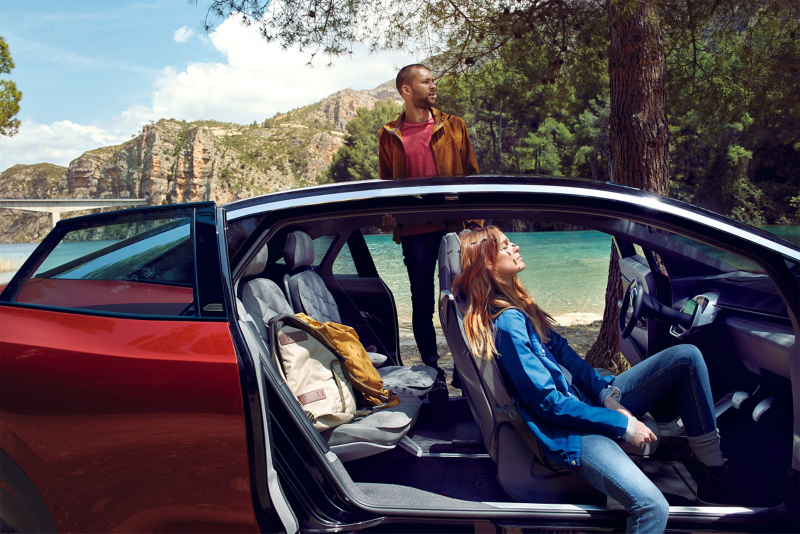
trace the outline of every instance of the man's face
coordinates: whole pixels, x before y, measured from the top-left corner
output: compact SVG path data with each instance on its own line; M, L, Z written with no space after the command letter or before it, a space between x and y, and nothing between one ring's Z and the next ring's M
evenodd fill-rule
M418 68L411 82L403 87L409 87L412 102L415 106L423 108L430 108L435 104L436 94L435 95L436 86L431 73L428 69Z

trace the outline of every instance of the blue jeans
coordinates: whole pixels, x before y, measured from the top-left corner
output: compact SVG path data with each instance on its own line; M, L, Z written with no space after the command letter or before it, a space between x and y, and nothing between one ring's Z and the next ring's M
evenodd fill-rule
M614 384L621 392L620 403L638 417L649 411L666 393L676 390L678 408L688 436L699 436L713 431L716 427L715 415L706 366L699 349L691 345L677 345L652 356L616 377ZM565 466L567 470L580 477L624 506L628 512L627 532L663 532L667 523L669 507L663 495L613 440L605 436L594 434L588 434L581 437L581 464L577 466Z
M435 309L435 296L434 277L440 243L446 231L442 231L401 237L402 250L409 277L412 308L412 327L416 344L423 362L427 365L437 366L435 362L439 359L433 317Z

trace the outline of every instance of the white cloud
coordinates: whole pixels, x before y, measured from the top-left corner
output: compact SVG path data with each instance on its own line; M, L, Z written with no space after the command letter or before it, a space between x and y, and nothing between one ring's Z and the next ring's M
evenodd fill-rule
M174 40L179 43L184 43L190 39L194 34L194 30L186 26L184 26L175 31L174 36Z
M80 156L83 152L105 146L119 144L131 138L132 134L141 133L141 124L148 122L130 112L127 116L115 117L112 121L86 125L77 124L70 121L61 121L50 124L40 124L32 121L22 120L18 134L9 138L3 138L0 150L0 171L18 163L31 164L45 162L68 166L70 161Z
M372 88L395 77L398 67L417 61L413 56L401 53L369 54L365 47L355 47L352 57L335 59L332 67L326 67L328 58L316 57L313 67L307 65L311 54L295 50L282 50L279 44L263 42L255 27L242 27L239 18L225 20L209 37L210 44L225 58L223 62L192 63L183 70L170 66L163 68L154 81L150 106L132 106L115 117L85 125L64 121L46 125L24 120L19 133L11 138L4 138L0 144L0 171L16 163L31 163L47 162L66 165L87 150L122 142L141 131L141 126L151 120L166 118L192 120L209 119L247 124L256 120L260 122L276 113L311 104L347 87L358 90ZM176 42L183 34L184 27L175 32Z
M369 54L365 46L357 46L352 57L335 59L332 67L327 67L328 58L316 56L312 66L307 65L311 57L310 53L297 50L283 50L278 42L267 44L259 35L255 25L243 28L238 18L229 18L209 36L212 46L224 56L225 63L194 63L181 71L171 67L165 68L154 83L152 109L162 116L171 116L188 120L209 119L247 123L301 106L310 104L345 88L362 89L372 88L394 77L398 68L416 60L412 55L400 53Z

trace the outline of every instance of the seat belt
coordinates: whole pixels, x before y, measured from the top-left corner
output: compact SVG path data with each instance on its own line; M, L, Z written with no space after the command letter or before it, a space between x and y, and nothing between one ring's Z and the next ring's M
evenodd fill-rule
M469 352L484 386L484 390L489 392L497 420L510 423L520 436L530 448L539 462L543 465L552 469L553 465L543 454L537 440L521 416L516 406L516 402L508 393L495 359L487 360L477 358ZM463 339L467 340L464 329L463 320L454 301L449 303L456 307L456 316ZM496 449L497 434L493 431L492 440L492 446ZM495 431L499 423L495 422Z

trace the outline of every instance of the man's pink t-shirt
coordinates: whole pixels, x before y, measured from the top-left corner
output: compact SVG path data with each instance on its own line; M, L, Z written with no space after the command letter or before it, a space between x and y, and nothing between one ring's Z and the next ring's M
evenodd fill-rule
M422 178L436 176L437 172L431 146L431 138L434 127L434 119L430 118L427 122L415 123L407 121L403 121L401 128L405 158L405 178Z

